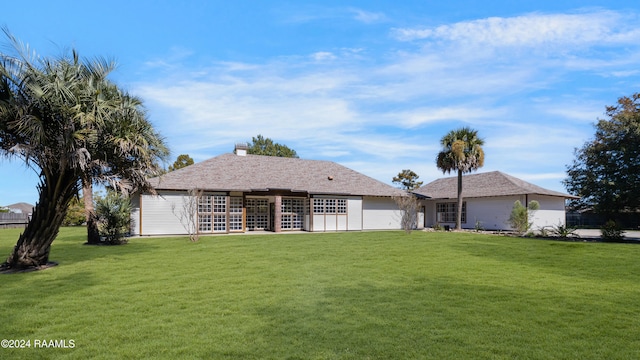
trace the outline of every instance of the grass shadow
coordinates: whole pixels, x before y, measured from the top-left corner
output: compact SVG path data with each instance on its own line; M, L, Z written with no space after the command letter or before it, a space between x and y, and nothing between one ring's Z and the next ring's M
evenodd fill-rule
M90 273L84 272L77 272L62 274L49 271L42 271L35 273L18 273L1 277L3 282L3 293L0 297L0 317L2 321L3 335L7 338L28 338L49 321L51 313L57 312L56 305L60 299L75 296L86 290L99 284L99 280ZM14 309L31 309L27 312L14 311Z
M62 228L55 240L52 242L49 258L50 262L55 262L58 266L49 270L56 271L56 268L113 257L123 257L140 256L145 253L150 253L158 248L151 243L135 239L125 244L109 246L92 246L86 245L86 228L82 227L69 227L67 228ZM3 256L9 256L19 237L22 229L4 229L0 231L0 259L4 259Z
M256 312L264 321L264 326L245 336L252 339L252 345L244 349L248 354L259 352L259 347L268 345L281 351L272 357L297 359L318 358L379 359L404 358L544 358L552 354L586 354L602 358L619 357L616 349L630 349L628 341L639 343L628 332L638 326L638 320L615 318L615 311L599 308L596 303L575 301L572 297L560 295L550 297L541 293L496 286L456 283L455 279L412 279L405 285L380 287L364 284L354 287L335 287L326 289L321 297L312 302L293 301L257 308ZM626 323L615 334L599 332L599 321ZM612 348L602 349L596 343L608 341Z
M495 261L501 264L507 264L520 268L528 267L531 274L547 275L551 274L560 276L588 281L603 281L620 280L640 282L640 262L634 260L640 257L640 247L632 245L616 244L609 244L600 242L552 241L530 238L489 237L481 241L449 243L449 247L463 254L467 254L479 261ZM624 279L620 279L621 272L629 275ZM633 252L638 256L629 256Z

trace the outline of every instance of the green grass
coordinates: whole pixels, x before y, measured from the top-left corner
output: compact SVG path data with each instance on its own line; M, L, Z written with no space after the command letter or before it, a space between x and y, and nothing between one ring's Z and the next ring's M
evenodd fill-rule
M563 242L460 233L374 232L203 237L197 244L185 237L132 239L128 245L112 247L84 246L84 228L64 228L53 245L50 258L61 265L44 271L0 276L0 339L74 339L74 349L0 349L0 359L68 358L73 359L179 359L425 359L631 359L640 358L640 245ZM0 230L0 255L7 256L19 233L15 230Z

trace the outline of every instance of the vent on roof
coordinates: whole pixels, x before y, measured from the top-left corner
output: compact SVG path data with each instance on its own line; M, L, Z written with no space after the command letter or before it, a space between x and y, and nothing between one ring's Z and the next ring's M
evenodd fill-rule
M249 147L247 143L238 143L235 145L235 149L234 151L236 155L241 156L245 156L247 155L247 151Z

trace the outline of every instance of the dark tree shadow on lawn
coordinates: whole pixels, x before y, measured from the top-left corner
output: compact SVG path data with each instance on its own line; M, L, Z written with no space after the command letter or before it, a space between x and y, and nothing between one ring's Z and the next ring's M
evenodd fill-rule
M55 240L52 245L49 258L49 266L34 269L32 268L24 270L11 270L0 273L0 275L9 275L19 273L47 270L55 271L55 267L60 266L66 266L109 257L128 256L140 256L145 253L150 253L158 247L153 244L138 240L117 246L86 246L85 243L72 241L68 239ZM8 256L11 251L10 248L1 247L0 250L0 255ZM0 259L5 259L1 256Z

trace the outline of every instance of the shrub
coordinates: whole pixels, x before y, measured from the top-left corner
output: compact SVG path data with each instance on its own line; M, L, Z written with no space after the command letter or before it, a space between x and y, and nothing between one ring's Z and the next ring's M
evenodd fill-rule
M539 237L546 238L550 237L552 235L550 235L552 230L551 230L547 227L541 227L539 230L538 235Z
M516 232L521 235L526 233L530 228L532 224L531 220L535 211L539 209L539 203L534 200L530 201L526 208L518 199L514 203L508 222Z
M420 205L416 197L408 193L402 196L397 196L393 197L393 199L397 205L401 213L401 228L407 233L411 233L412 230L417 228L418 216Z
M96 201L96 215L98 219L98 229L105 242L112 245L122 244L127 242L125 238L130 229L130 216L131 204L129 198L112 191L108 191L107 195L101 198Z
M71 201L64 220L63 221L63 226L78 226L83 225L86 221L84 205L82 198L76 197Z
M615 242L623 240L624 236L624 232L616 221L612 220L608 220L605 224L600 230L601 232L601 237L604 241L608 241Z
M562 224L558 224L558 225L553 226L551 230L549 231L551 235L552 236L564 239L571 238L569 237L575 238L579 238L579 236L576 232L576 229Z

